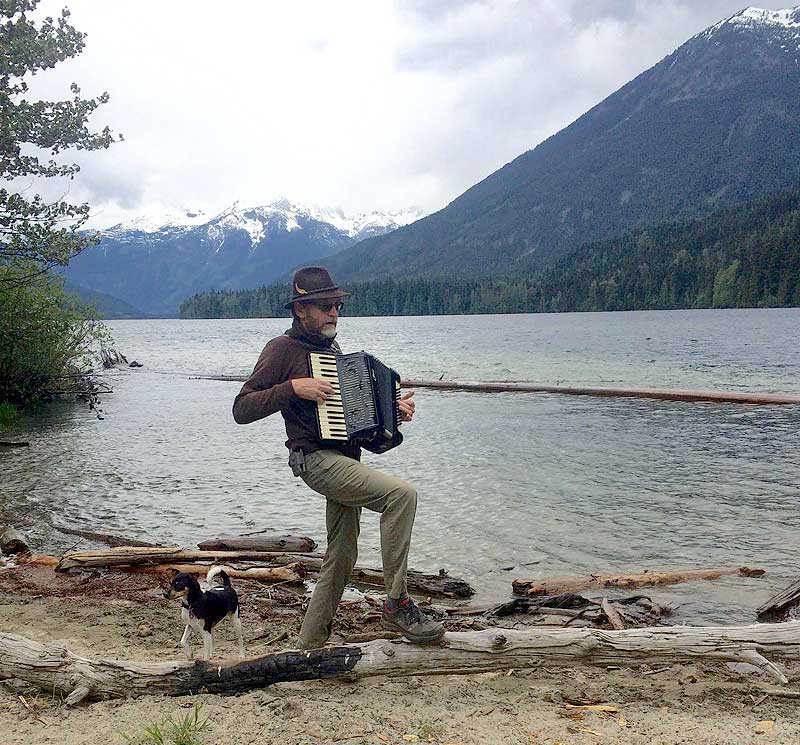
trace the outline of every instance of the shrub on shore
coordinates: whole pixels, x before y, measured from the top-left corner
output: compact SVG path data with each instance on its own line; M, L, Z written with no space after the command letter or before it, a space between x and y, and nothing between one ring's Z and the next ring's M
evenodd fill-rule
M108 332L76 298L63 291L61 279L44 272L35 273L36 267L28 263L17 262L12 265L0 266L0 385L0 403L4 404L5 417L11 417L12 406L22 406L63 393L79 392L85 387L86 379L95 364L95 349L108 339ZM15 281L25 276L25 281Z

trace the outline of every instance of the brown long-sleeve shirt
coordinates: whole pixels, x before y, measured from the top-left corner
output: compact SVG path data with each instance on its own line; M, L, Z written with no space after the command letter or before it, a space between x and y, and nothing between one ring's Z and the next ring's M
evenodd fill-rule
M313 339L304 335L296 323L286 333L269 341L263 349L251 375L244 384L233 405L233 417L238 424L246 424L262 419L280 411L285 422L287 437L286 446L291 450L300 448L305 454L322 449L336 449L357 460L361 459L359 446L320 440L317 434L315 402L297 397L291 383L292 379L309 377L308 351L339 351L338 345L326 340Z

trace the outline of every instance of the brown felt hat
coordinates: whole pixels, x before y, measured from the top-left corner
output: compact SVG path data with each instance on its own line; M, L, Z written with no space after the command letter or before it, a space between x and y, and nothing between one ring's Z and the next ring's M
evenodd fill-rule
M325 267L314 266L301 268L296 271L292 280L292 291L291 300L283 307L288 310L294 302L310 300L335 299L347 296L351 293L340 291Z

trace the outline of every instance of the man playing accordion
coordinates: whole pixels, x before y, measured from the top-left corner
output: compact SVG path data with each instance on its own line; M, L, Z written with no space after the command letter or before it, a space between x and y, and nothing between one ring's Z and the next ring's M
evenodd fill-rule
M266 344L251 374L233 403L233 417L238 424L251 423L280 411L284 419L292 469L309 487L326 498L327 550L302 626L299 641L300 649L321 648L330 636L333 618L357 558L361 508L380 513L380 538L386 594L381 621L383 628L397 631L414 643L436 643L445 633L442 624L427 618L408 595L406 580L408 555L416 508L416 490L409 484L360 463L361 447L350 442L323 441L318 434L316 407L335 396L334 387L326 380L309 376L308 352L342 353L335 339L342 298L350 294L339 290L324 267L305 267L294 273L291 298L285 307L292 310L292 327ZM396 401L402 421L411 421L415 410L412 391Z

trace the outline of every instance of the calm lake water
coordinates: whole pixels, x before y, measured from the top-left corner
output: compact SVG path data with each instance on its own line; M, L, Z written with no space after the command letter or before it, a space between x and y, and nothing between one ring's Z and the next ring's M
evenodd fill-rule
M410 565L431 573L442 567L471 581L482 599L507 597L512 578L576 573L753 564L769 569L764 579L733 579L648 591L654 598L679 606L678 619L688 622L750 622L756 606L797 577L800 542L800 407L764 407L528 394L445 393L421 390L416 395L418 416L406 428L404 445L379 457L367 453L365 460L412 482L421 494ZM270 529L308 534L324 545L323 500L290 474L280 416L242 427L234 423L229 409L241 384L193 379L194 374L248 374L265 342L286 328L286 319L257 320L151 320L110 322L118 349L145 367L107 373L115 393L104 397L102 422L81 406L61 403L22 423L32 447L0 452L1 490L15 513L29 514L38 548L58 551L77 541L54 530L56 523L187 546L214 535ZM686 387L800 393L799 309L341 319L339 339L345 351L368 350L407 377L482 380L514 380L567 385ZM376 516L364 513L360 562L380 565Z

